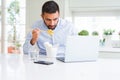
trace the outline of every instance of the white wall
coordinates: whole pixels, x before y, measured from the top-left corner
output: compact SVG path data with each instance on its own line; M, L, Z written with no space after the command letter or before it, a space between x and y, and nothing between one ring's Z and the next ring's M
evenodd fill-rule
M120 0L69 0L70 7L115 7L120 6Z
M69 6L71 10L76 11L87 10L85 9L89 10L87 9L94 10L111 10L116 9L114 10L120 9L120 0L69 0L69 2L70 6Z

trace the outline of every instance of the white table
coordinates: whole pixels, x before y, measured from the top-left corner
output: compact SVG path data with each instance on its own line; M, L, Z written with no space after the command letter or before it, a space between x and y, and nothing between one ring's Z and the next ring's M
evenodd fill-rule
M54 64L50 65L35 64L30 60L29 60L27 56L17 55L10 55L4 56L6 55L1 55L0 58L0 80L120 80L120 59L98 59L98 61L94 62L85 62L69 63L65 63L58 61L57 60Z

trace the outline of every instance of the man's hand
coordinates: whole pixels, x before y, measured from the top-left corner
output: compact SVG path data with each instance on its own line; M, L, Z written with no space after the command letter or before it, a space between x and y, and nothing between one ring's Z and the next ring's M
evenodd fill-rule
M30 42L33 46L37 41L39 37L40 31L40 29L36 28L37 29L33 29L32 34L32 38Z

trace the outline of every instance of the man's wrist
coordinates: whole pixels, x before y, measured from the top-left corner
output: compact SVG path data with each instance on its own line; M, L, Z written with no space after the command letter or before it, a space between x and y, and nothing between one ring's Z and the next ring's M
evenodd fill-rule
M33 45L36 43L36 40L32 39L31 38L30 44Z

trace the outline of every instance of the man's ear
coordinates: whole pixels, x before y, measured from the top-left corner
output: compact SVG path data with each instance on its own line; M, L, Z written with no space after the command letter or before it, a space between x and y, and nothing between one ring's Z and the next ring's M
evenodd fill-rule
M42 19L43 18L43 14L41 14Z

